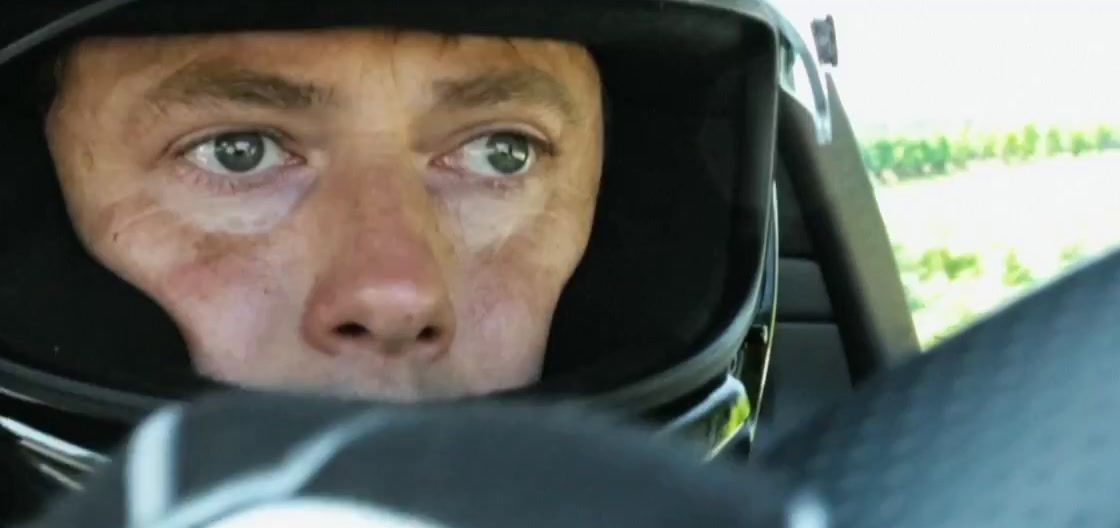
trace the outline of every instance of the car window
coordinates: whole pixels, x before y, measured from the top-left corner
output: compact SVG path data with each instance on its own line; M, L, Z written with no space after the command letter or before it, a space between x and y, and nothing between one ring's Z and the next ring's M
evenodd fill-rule
M833 74L856 132L894 250L920 341L925 349L997 308L1120 243L1120 77L1111 66L1118 51L1112 34L1120 15L1120 5L1095 0L1035 0L1013 3L997 0L844 0L826 8L817 3L793 2L795 10L834 15L840 64Z

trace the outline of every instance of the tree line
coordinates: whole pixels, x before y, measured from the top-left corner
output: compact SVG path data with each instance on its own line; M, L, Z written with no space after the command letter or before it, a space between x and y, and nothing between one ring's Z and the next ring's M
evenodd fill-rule
M1019 129L998 133L977 134L967 129L953 137L943 133L922 137L907 137L877 138L864 142L861 146L863 160L869 173L883 181L891 181L947 174L966 169L971 162L987 160L1000 160L1008 164L1040 157L1051 157L1061 155L1081 156L1089 152L1120 149L1120 134L1107 124L1085 129L1065 129L1050 127L1042 132L1036 124L1028 124Z

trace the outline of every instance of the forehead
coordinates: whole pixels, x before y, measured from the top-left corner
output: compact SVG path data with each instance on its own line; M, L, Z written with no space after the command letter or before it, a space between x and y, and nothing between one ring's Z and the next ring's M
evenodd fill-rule
M597 71L589 52L579 44L550 40L468 35L450 35L382 29L330 30L277 32L252 32L210 35L113 38L93 38L82 42L69 54L70 72L80 74L81 79L112 78L119 82L125 78L158 79L201 65L272 71L306 79L368 80L364 76L403 82L409 77L435 78L442 77L452 78L485 70L528 67L548 73L568 85L597 84Z

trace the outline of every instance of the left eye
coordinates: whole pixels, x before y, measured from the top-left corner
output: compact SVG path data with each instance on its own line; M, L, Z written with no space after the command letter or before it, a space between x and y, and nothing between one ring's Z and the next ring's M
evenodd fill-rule
M194 147L184 156L198 167L215 174L235 176L250 176L284 164L285 160L285 152L273 139L259 132L251 132L246 131L220 134Z
M531 169L536 160L535 142L526 135L513 132L499 132L485 135L464 144L452 157L462 169L483 177L500 178L523 174Z

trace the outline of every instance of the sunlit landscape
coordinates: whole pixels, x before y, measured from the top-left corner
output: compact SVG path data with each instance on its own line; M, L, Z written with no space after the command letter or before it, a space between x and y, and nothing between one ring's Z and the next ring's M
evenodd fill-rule
M1115 69L1115 2L1111 0L835 0L773 0L788 10L799 26L808 29L811 19L829 14L835 18L840 65L831 72L860 141L896 256L919 337L926 347L1018 296L1120 243L1120 115L1120 70Z
M921 342L928 346L992 309L1080 263L1119 245L1120 235L1120 151L1108 151L1076 157L1065 155L1010 164L993 161L972 164L967 171L939 177L930 177L889 185L877 185L877 196L894 248Z

